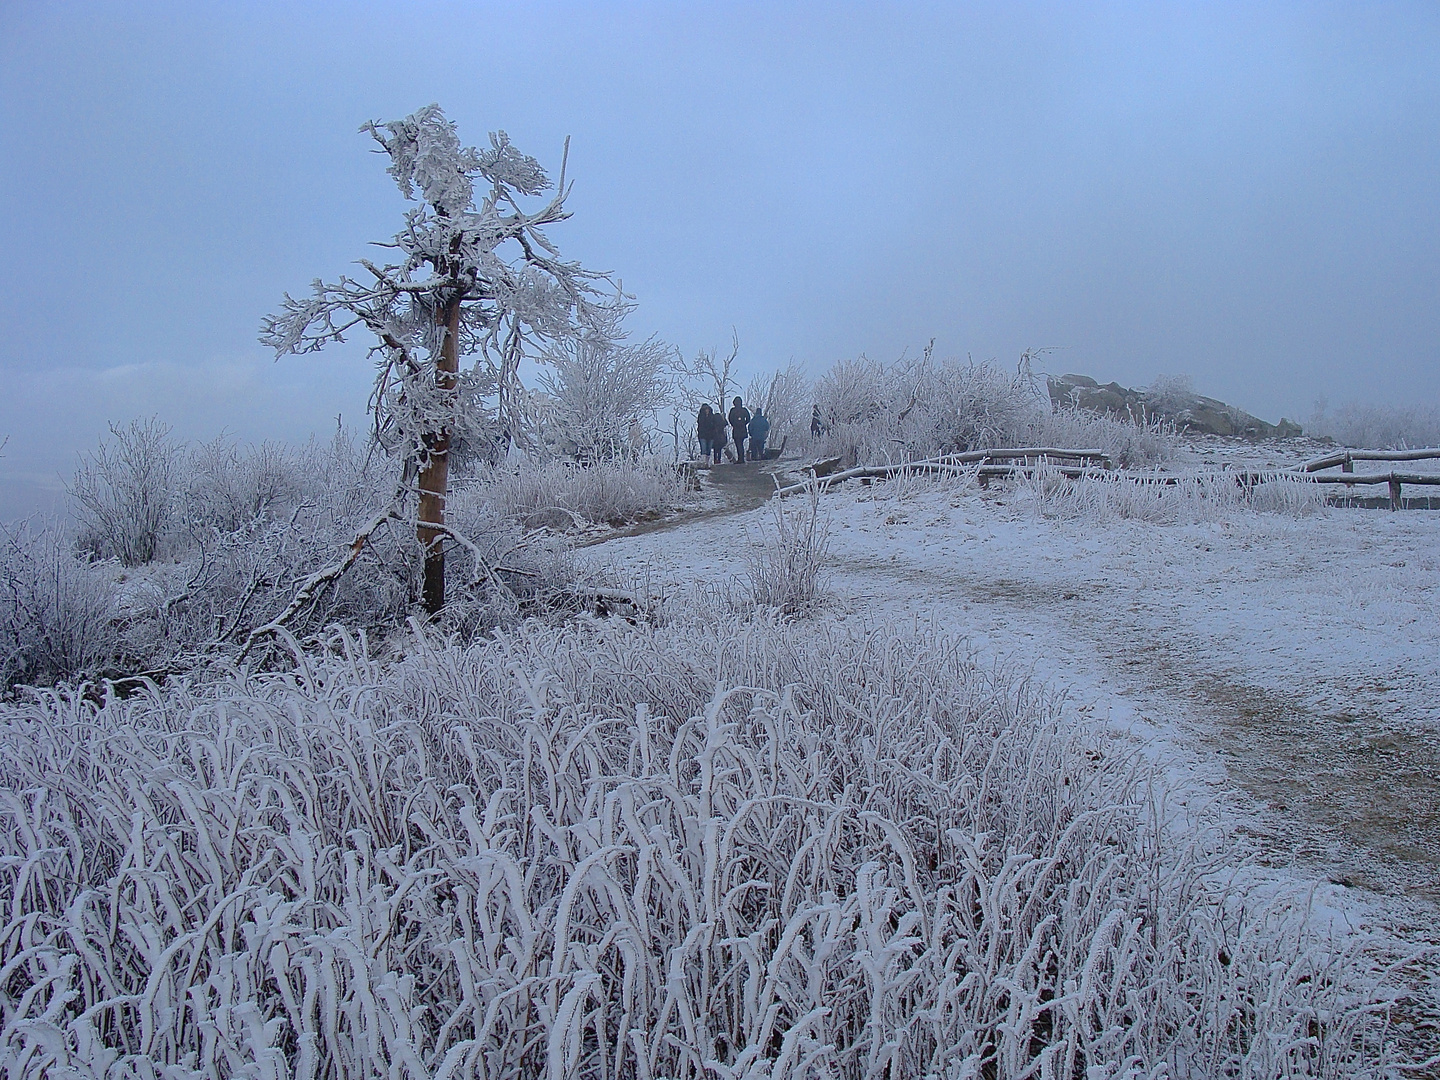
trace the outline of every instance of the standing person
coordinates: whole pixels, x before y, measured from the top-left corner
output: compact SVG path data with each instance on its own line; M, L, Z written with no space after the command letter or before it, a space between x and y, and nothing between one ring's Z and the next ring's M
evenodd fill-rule
M822 433L823 429L819 404L815 403L813 407L812 416L810 426L810 433L812 438L817 437Z
M710 456L710 418L711 411L708 403L702 403L697 412L696 419L696 432L700 450L701 460L708 463Z
M765 459L765 446L770 428L770 421L763 413L763 409L758 405L748 425L750 444L750 457L752 461L760 461Z
M744 407L741 396L735 396L728 417L736 450L737 464L743 464L745 460L745 444L748 434L748 425L751 419L751 413Z
M722 400L718 411L712 410L712 442L715 465L723 462L723 454L727 452L727 424Z
M699 408L696 420L697 435L699 442L702 461L709 465L712 454L716 454L714 423L714 413L709 403L703 403Z

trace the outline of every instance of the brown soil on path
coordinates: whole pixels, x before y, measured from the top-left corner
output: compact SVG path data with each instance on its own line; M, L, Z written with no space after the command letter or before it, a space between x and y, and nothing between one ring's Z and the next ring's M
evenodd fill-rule
M786 472L799 464L795 458L784 461L748 462L743 465L728 463L699 470L703 492L719 498L720 502L697 510L687 510L662 518L639 522L578 543L577 547L589 547L620 538L662 532L701 521L729 516L753 510L765 504L777 488L777 476L781 484L788 482Z
M966 601L1017 635L1033 628L1036 640L1065 641L1067 649L1102 662L1116 685L1146 710L1169 717L1196 747L1216 756L1237 788L1252 800L1256 819L1247 831L1261 860L1274 865L1304 864L1335 883L1416 904L1431 915L1440 910L1440 740L1433 731L1388 720L1365 709L1363 687L1347 700L1338 698L1322 709L1248 682L1202 642L1131 619L1122 597L1016 577L974 573L973 565L945 573L907 563L903 549L888 558L849 558L835 562L837 572L882 576L933 601Z
M1206 741L1225 759L1230 775L1274 815L1292 819L1299 829L1288 830L1293 851L1332 863L1331 878L1339 884L1440 902L1440 748L1433 737L1385 724L1379 717L1342 711L1327 715L1300 709L1280 694L1235 684L1213 675L1197 678L1190 693L1210 708L1217 726ZM1319 845L1315 825L1339 843L1329 852Z

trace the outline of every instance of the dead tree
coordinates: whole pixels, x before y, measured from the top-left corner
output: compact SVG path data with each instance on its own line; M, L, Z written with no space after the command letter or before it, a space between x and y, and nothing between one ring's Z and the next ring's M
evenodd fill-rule
M696 381L704 388L701 392L702 398L713 386L715 395L714 402L722 416L728 407L728 396L731 389L739 390L739 381L731 372L738 355L738 334L732 330L732 351L722 361L716 349L700 350L693 362L679 364L676 369L685 378Z
M562 259L541 228L568 218L564 163L558 184L553 186L537 161L514 148L503 131L490 134L489 148L461 147L454 126L435 104L400 121L363 125L390 160L389 172L406 198L418 201L391 242L376 245L396 251L396 261L381 265L361 259L362 278L343 276L334 284L316 281L309 299L284 298L281 311L264 319L260 340L281 355L314 353L357 327L372 334L378 371L371 399L375 436L401 463L402 474L417 495L417 536L424 553L424 605L432 615L444 605L445 508L451 451L460 439L496 446L524 438L524 390L517 371L526 355L539 359L554 342L579 333L602 334L617 323L613 308L623 300L606 301L597 285L608 278ZM553 188L553 197L533 213L522 210L519 200Z

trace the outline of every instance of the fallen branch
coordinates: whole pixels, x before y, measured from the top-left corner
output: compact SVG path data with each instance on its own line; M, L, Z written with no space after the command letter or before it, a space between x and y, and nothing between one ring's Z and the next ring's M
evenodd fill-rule
M1047 458L1109 461L1109 456L1105 451L1098 449L1077 449L1046 447L1024 447L1020 448L998 448L950 454L927 460L939 463L965 463L1022 458Z
M1370 474L1345 473L1324 475L1304 474L1293 475L1293 478L1315 483L1351 485L1372 485L1396 483L1435 486L1440 484L1440 473L1421 474L1393 472ZM1290 474L1236 472L1236 476L1250 483L1262 482Z
M976 469L937 461L926 461L884 466L864 466L820 477L812 477L798 483L777 488L775 495L785 496L809 490L813 487L822 491L833 484L854 478L888 478L901 472L930 473L949 475L974 475Z
M343 575L358 559L370 537L383 525L393 519L400 519L401 502L397 500L367 523L356 535L342 558L309 576L283 611L269 622L252 630L241 649L236 661L243 661L257 640L262 636L275 634L284 628L286 623L315 600L320 590Z

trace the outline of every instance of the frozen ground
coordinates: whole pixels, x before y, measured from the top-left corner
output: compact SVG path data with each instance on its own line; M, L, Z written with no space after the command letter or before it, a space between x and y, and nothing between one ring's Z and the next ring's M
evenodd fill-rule
M1440 935L1440 512L1335 510L1301 519L1239 510L1211 525L1047 521L1015 490L892 482L840 485L820 499L830 523L830 600L818 618L876 623L898 619L932 621L967 636L981 655L1023 664L1067 694L1077 712L1107 718L1121 738L1138 739L1167 767L1178 804L1220 800L1233 824L1237 862L1248 858L1276 875L1314 880L1321 900L1366 921L1380 920L1412 938ZM590 549L586 557L619 573L674 585L744 576L744 545L757 541L767 510L762 507L619 537ZM1177 470L1225 455L1264 465L1266 453L1200 445L1174 464ZM1281 468L1312 454L1299 447L1271 457ZM721 469L716 477L735 490L759 485Z

